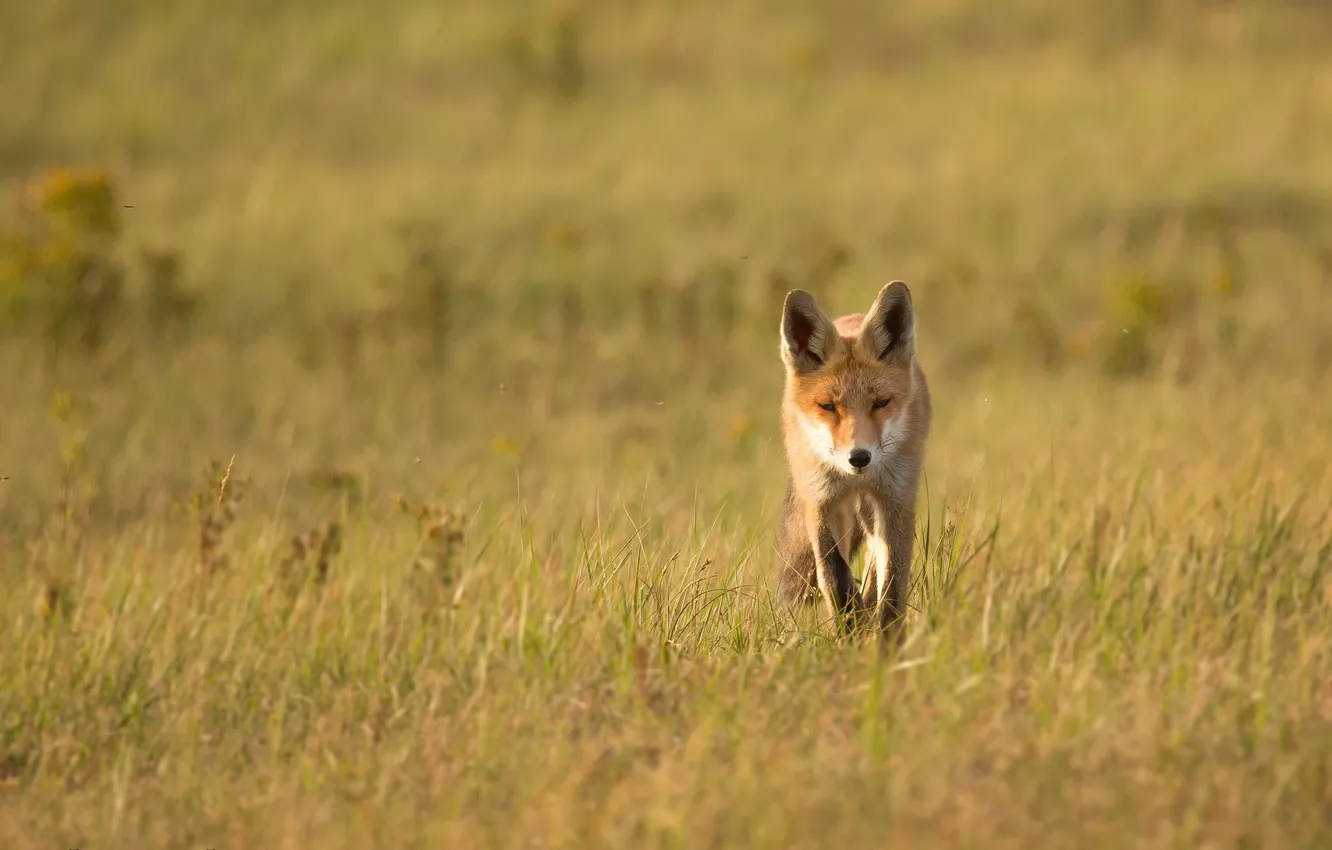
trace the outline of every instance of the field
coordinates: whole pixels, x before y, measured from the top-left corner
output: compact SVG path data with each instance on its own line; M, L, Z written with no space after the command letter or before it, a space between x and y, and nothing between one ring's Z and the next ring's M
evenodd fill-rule
M1294 0L986 4L983 0L526 3L54 0L0 9L0 397L0 845L7 848L708 847L1331 847L1332 833L1332 11ZM789 612L776 599L775 531L785 474L778 424L780 298L803 286L835 312L860 311L893 278L911 284L935 407L904 646L835 638L820 609Z

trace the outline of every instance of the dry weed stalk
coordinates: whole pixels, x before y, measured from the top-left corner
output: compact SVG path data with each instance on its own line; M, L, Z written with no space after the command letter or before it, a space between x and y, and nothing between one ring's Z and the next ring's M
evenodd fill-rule
M300 586L312 570L316 584L323 584L327 579L331 562L342 550L342 531L340 523L329 519L316 528L295 535L290 539L288 553L282 564L282 571L289 585Z
M71 599L66 585L57 579L47 578L42 584L34 605L35 612L40 620L49 620L63 616L68 616L71 611Z
M456 577L456 557L464 539L463 518L454 511L432 502L413 502L398 494L394 499L401 510L415 518L421 535L419 553L413 564L415 569L434 579L434 584L439 587L451 586Z
M232 474L235 458L234 454L224 470L217 461L210 462L206 479L207 486L193 494L192 500L199 522L199 564L201 572L206 576L210 576L225 565L225 555L222 551L223 538L226 531L233 523L250 483L248 478L233 478Z

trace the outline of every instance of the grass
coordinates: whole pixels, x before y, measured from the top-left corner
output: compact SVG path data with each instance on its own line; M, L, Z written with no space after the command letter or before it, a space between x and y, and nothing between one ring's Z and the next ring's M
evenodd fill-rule
M123 225L93 249L125 278L115 318L62 289L61 315L102 317L107 338L88 352L15 312L0 343L0 578L0 842L4 847L834 847L847 846L1324 847L1332 843L1332 402L1329 398L1332 183L1332 18L1311 3L1111 3L1095 14L1024 0L999 17L983 3L642 3L576 7L310 4L55 2L0 11L0 190L17 199L66 164L104 166ZM777 311L786 288L806 285L837 312L859 311L890 278L912 284L935 405L905 647L834 639L814 608L793 617L776 603L774 533L784 474L778 427ZM190 311L166 334L150 319L165 309L142 249L177 258ZM27 293L38 278L0 278Z

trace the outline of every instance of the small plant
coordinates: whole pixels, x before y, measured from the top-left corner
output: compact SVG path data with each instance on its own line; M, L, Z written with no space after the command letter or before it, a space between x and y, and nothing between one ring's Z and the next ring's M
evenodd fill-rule
M576 97L584 91L587 81L584 42L584 17L578 8L569 6L562 8L543 20L513 23L504 34L501 43L501 52L514 76L523 83L569 98Z
M1159 327L1169 321L1175 300L1164 282L1141 275L1133 274L1124 277L1111 285L1107 294L1107 298L1112 320L1128 326Z
M21 779L27 770L31 760L28 756L13 750L0 755L0 791L13 790L17 789L21 783Z
M295 535L289 541L288 552L281 565L284 582L290 590L297 591L311 578L318 586L326 582L332 560L342 551L342 531L340 523L330 520L315 528Z
M556 252L564 254L573 254L578 252L585 246L587 237L584 231L576 225L561 221L556 221L549 224L542 230L541 237L544 246Z
M583 50L582 21L577 9L568 8L560 10L550 24L550 35L551 39L549 69L551 82L556 93L567 96L577 96L583 89L586 82L586 74Z
M1108 316L1099 344L1101 367L1108 376L1121 377L1143 374L1153 368L1158 358L1157 337L1192 307L1191 293L1163 281L1132 273L1112 283L1107 293Z
M141 280L149 329L158 336L184 324L195 314L199 299L180 285L180 257L175 251L141 248L129 265L123 260L125 236L117 188L106 168L69 169L64 167L32 181L21 198L16 219L0 237L0 320L15 328L38 335L45 344L49 371L63 352L74 350L89 355L98 353L127 316L131 278Z
M61 487L57 511L67 535L73 527L77 515L86 515L99 491L97 478L88 461L87 449L92 411L88 404L61 390L53 392L48 408L48 415L55 428L60 443Z
M251 483L249 479L233 476L234 455L224 469L217 460L210 461L202 486L192 496L192 503L198 522L199 535L198 542L199 569L204 576L211 576L225 566L224 535L234 522L240 506L248 492Z
M125 271L116 253L121 229L120 208L110 176L103 168L77 170L61 169L32 184L23 201L16 229L0 240L0 311L10 323L37 329L46 341L50 362L73 341L85 351L94 352L101 348L122 305Z
M361 505L364 501L365 495L361 477L354 472L336 468L320 468L307 473L305 477L306 483L312 490L344 499L348 505Z
M1104 372L1110 377L1126 377L1144 374L1151 368L1153 360L1152 346L1146 329L1139 325L1121 327L1117 332L1112 329L1106 331L1100 340L1099 349L1100 363Z
M638 288L638 308L641 330L646 334L656 334L662 330L661 304L661 293L666 284L661 278L654 278L641 283Z
M418 574L425 579L429 587L440 590L453 586L457 579L457 556L464 539L464 523L461 516L449 509L432 502L413 502L400 495L395 500L401 511L415 519L420 536L418 553L412 565Z
M1057 325L1048 312L1040 305L1028 299L1021 299L1015 307L1013 316L1017 331L1023 341L1035 354L1046 368L1054 368L1064 361L1065 353L1065 345Z
M562 345L566 348L570 348L578 343L584 322L584 313L583 296L580 289L572 285L567 285L561 288L558 314L559 334Z
M451 258L436 226L420 222L410 222L400 227L399 234L405 256L402 268L394 274L385 276L381 281L383 303L379 317L382 329L392 334L403 327L424 339L431 366L438 367L446 361L456 285Z
M185 325L194 318L199 302L198 296L185 290L181 284L181 262L179 252L144 248L139 251L139 263L143 271L147 302L147 315L151 331L160 338Z
M691 359L696 356L702 342L702 331L701 324L704 318L701 312L701 307L698 282L696 278L689 276L677 282L674 288L676 323L676 338L682 343L687 354Z
M34 612L39 620L50 621L61 619L68 619L73 609L71 594L67 583L55 578L48 578L41 582L34 604Z

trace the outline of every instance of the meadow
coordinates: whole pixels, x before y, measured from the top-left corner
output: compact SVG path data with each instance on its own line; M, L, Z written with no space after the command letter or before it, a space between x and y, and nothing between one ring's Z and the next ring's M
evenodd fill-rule
M708 847L1332 847L1332 10L1298 0L1116 0L1099 4L984 0L498 3L53 0L0 7L0 611L0 845L7 848ZM777 601L775 532L786 475L778 427L780 298L800 286L836 313L861 311L889 279L911 284L934 408L904 645L836 638L820 609L789 612Z

